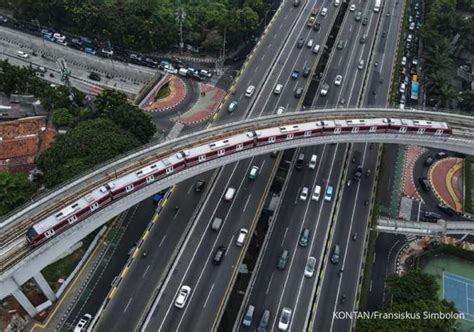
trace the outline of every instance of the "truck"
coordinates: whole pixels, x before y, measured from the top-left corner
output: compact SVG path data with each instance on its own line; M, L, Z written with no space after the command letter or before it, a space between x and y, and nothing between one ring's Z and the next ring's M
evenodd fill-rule
M315 7L314 7L311 12L307 23L307 26L310 27L315 23L318 11L319 10Z
M180 68L178 72L179 75L183 76L187 76L188 72L188 69L182 68Z
M413 80L411 83L411 99L414 100L418 100L419 90L419 83L417 81Z

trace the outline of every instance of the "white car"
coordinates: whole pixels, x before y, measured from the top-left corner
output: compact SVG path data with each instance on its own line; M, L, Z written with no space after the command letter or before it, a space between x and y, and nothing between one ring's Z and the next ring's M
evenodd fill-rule
M405 83L401 83L399 91L401 92L399 93L403 93L401 94L405 93L406 86Z
M315 201L319 201L321 192L321 187L322 186L316 185L311 199Z
M342 75L337 75L335 79L334 85L335 84L336 86L340 86L342 82Z
M329 88L329 84L325 83L323 83L320 93L322 96L326 96L328 92Z
M92 318L93 317L89 314L85 314L79 321L75 328L74 327L74 332L78 332L85 331L87 326Z
M316 258L311 256L311 257L308 258L305 268L304 272L304 276L310 278L313 276L316 264Z
M326 7L324 7L321 11L321 16L326 16L327 12L328 11Z
M309 190L308 187L303 187L301 192L299 198L301 201L306 201L306 198L307 200Z
M404 55L404 58L403 56L401 62L402 66L405 66L406 64L407 59Z
M277 84L274 90L274 94L280 95L279 94L282 92L283 86L282 84Z
M354 5L356 4L352 4L350 7L350 11L352 12L355 11L356 6Z
M54 33L53 36L53 38L57 40L57 41L64 42L66 38L67 37L58 33Z
M251 97L253 94L255 90L255 86L251 85L247 88L245 95L247 97Z
M189 286L183 285L179 291L175 301L175 306L178 308L183 308L186 304L188 298L191 292L191 288Z
M285 331L288 329L291 319L292 314L292 310L290 308L284 307L281 312L280 318L278 324L278 329L284 331Z
M409 26L409 30L412 31L415 29L415 22L411 22Z
M285 107L281 106L279 106L276 113L279 115L284 113L285 111Z
M29 56L26 52L22 51L18 51L17 53L19 57L24 58L28 58Z

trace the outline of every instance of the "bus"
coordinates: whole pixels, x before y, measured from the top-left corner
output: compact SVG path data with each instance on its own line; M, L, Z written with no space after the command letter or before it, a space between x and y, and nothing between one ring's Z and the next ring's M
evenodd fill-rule
M381 0L375 0L374 12L379 12L381 7Z

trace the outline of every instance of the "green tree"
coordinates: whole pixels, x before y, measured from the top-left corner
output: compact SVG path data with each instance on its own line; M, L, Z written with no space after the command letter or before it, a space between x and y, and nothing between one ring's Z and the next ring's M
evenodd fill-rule
M402 276L395 274L388 276L386 280L387 289L392 296L394 303L399 303L414 302L419 299L430 300L428 299L436 300L436 293L439 287L434 276L416 270L408 273Z
M38 157L37 164L40 169L44 172L44 178L46 186L51 187L60 183L98 164L114 157L140 145L137 139L108 119L96 119L82 122L65 134L58 137L55 143L51 146Z
M458 105L460 109L466 112L474 112L474 92L472 91L466 91L460 96L462 100Z
M73 127L77 124L78 120L77 116L73 115L67 108L60 108L55 110L54 109L52 121L54 125L60 127L64 127L71 128Z
M0 174L0 215L3 215L15 208L26 202L31 196L34 192L34 187L26 175L22 174L16 174L2 171Z

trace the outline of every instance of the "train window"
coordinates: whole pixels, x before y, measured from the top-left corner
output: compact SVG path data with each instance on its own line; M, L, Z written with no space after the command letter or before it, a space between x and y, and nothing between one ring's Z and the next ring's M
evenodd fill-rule
M274 143L276 141L276 137L274 135L273 137L269 137L268 140L269 143Z
M206 155L202 155L198 157L198 161L201 162L205 161L206 159Z
M417 134L423 134L425 132L425 128L419 128L417 132Z
M236 146L236 150L238 151L243 149L243 144L241 143Z
M134 185L133 184L126 186L126 192L128 192L133 191L134 187Z
M220 156L226 155L225 154L225 149L221 149L220 151L219 149L217 155Z
M377 131L377 127L376 126L372 126L371 128L370 126L369 132L376 132Z
M90 210L92 211L96 210L99 206L99 203L96 202L94 203L90 206Z
M293 139L294 135L291 133L292 134L288 134L286 137L287 140L289 140Z
M352 129L352 133L358 133L359 131L359 127L353 127Z
M149 183L153 182L154 181L154 177L152 174L150 177L149 175L146 179L146 182Z
M335 134L339 134L341 132L341 128L340 127L336 127L334 130L334 131Z
M169 166L166 170L166 174L170 174L173 173L174 169L172 165L170 168Z
M55 230L54 229L50 229L43 234L46 236L44 237L49 238L55 234Z
M407 127L400 127L399 132L404 133L407 131Z
M442 129L438 129L437 131L436 129L435 135L442 135L444 131Z
M304 137L308 137L311 136L312 132L310 131L305 131L304 133Z
M73 224L78 219L76 215L71 216L73 217L68 218L68 222L69 224Z

